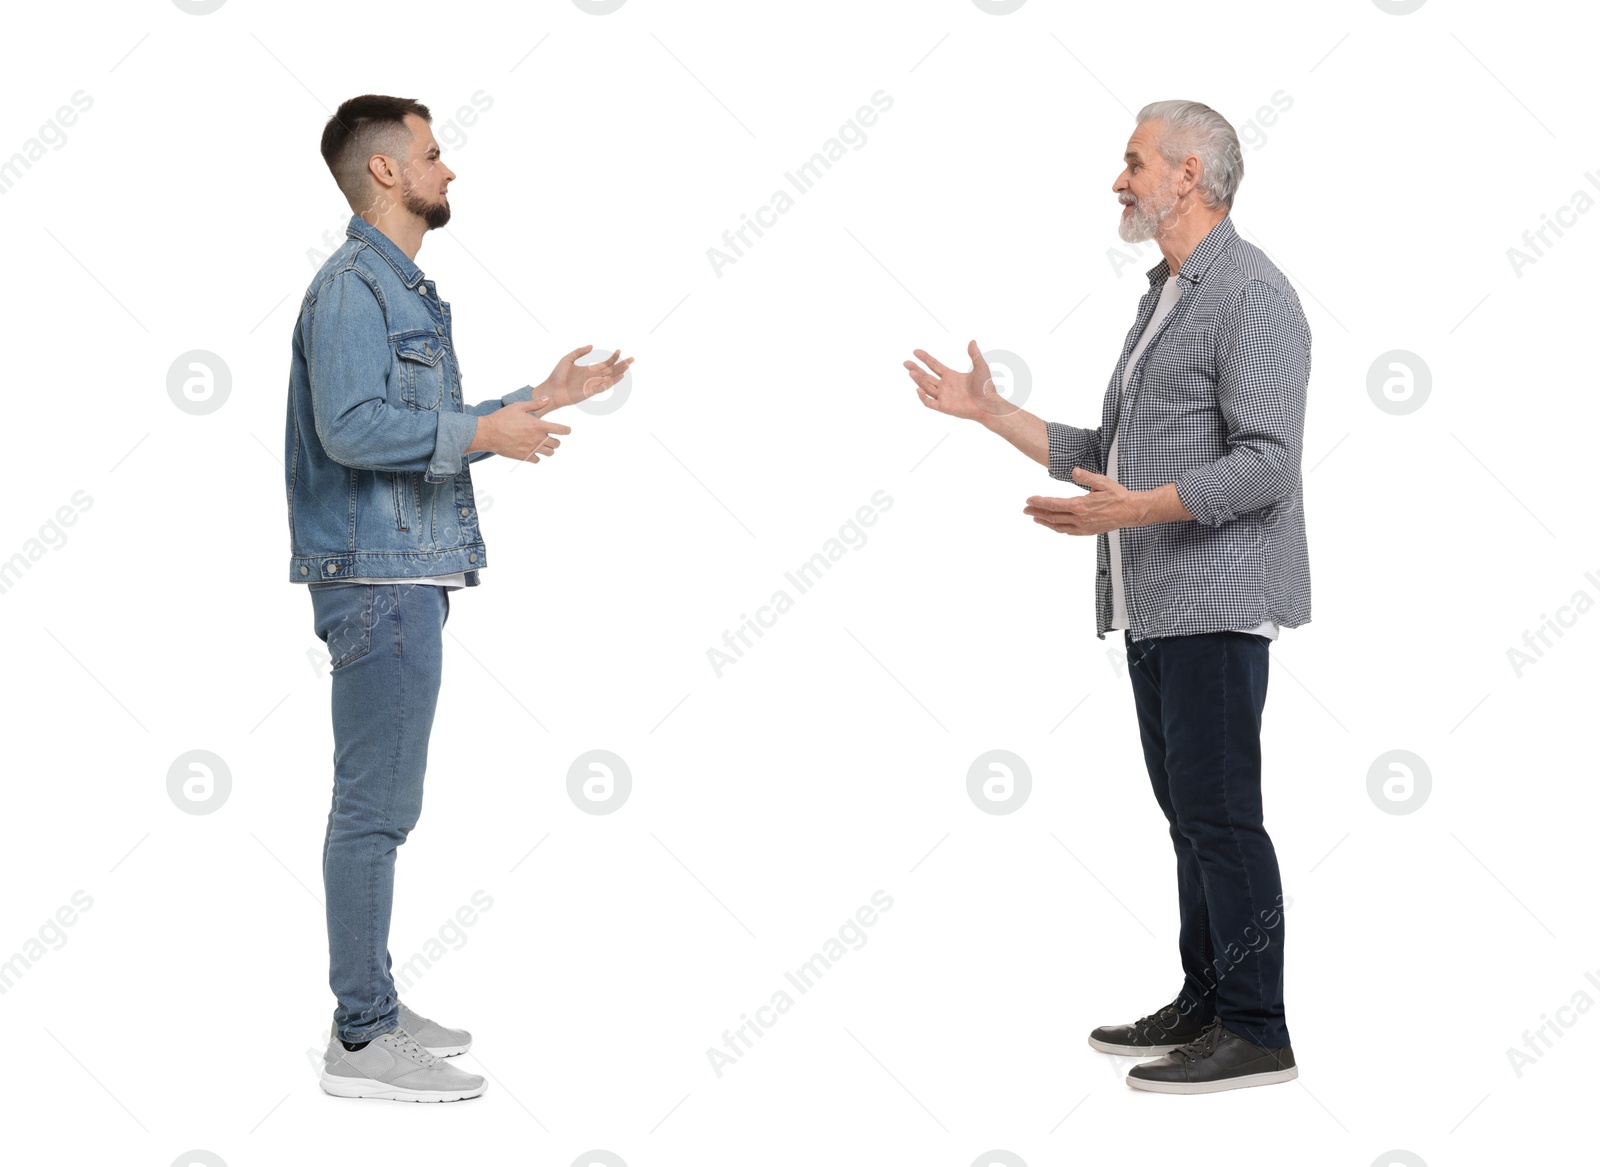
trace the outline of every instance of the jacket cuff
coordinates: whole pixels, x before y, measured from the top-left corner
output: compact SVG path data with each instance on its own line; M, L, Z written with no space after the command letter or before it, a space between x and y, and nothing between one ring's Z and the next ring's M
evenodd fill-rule
M438 416L438 425L435 448L424 476L426 482L437 484L450 480L461 473L467 448L475 434L478 418L472 414L440 412Z

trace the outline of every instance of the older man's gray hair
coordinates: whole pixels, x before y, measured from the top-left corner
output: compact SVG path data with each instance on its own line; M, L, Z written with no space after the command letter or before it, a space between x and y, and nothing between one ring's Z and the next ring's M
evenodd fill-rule
M1233 198L1242 180L1244 169L1240 144L1234 128L1223 116L1204 104L1185 100L1167 100L1147 104L1139 111L1136 121L1141 124L1150 121L1160 121L1159 150L1169 167L1180 165L1191 153L1201 161L1201 174L1197 186L1206 207L1231 209Z

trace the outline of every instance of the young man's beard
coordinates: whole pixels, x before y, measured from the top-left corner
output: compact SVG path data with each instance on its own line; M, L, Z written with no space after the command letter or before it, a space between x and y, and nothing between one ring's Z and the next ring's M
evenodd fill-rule
M451 215L451 209L448 203L442 199L436 203L427 202L419 196L413 186L407 184L403 187L402 198L406 209L423 219L429 229L439 229L447 224Z

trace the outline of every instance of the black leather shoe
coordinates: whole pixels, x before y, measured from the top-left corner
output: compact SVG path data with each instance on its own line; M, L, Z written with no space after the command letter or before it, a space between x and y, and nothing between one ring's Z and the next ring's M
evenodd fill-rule
M1268 1049L1255 1045L1224 1027L1219 1020L1214 1020L1199 1037L1158 1059L1134 1066L1125 1080L1130 1087L1150 1091L1178 1094L1196 1094L1285 1082L1296 1078L1298 1073L1291 1047Z
M1174 1050L1199 1036L1210 1025L1210 1020L1198 1021L1180 1013L1174 1003L1129 1025L1104 1026L1094 1029L1088 1039L1090 1046L1100 1052L1133 1056L1156 1056Z

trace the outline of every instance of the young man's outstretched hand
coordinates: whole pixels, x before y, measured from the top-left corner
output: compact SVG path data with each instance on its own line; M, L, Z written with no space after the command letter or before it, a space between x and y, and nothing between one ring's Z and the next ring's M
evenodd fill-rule
M620 350L606 360L589 365L577 365L577 359L593 350L593 345L586 345L567 354L559 361L544 382L534 389L532 401L512 403L479 418L476 431L467 452L485 450L520 461L538 462L541 456L551 456L561 443L555 434L571 434L570 426L543 420L541 415L594 396L616 385L633 362L633 357L619 362Z
M616 351L606 360L587 365L576 365L577 358L592 351L593 345L585 345L561 358L545 381L534 390L534 398L548 394L551 410L575 403L605 391L619 382L635 358L629 358L618 363L620 350Z

